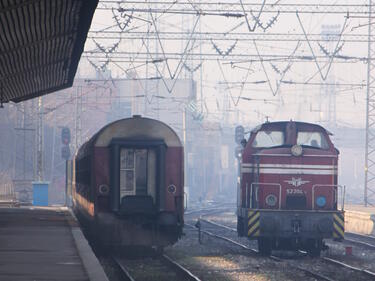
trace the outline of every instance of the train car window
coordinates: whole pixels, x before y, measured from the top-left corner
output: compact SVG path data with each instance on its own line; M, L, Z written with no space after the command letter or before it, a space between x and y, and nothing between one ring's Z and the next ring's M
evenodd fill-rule
M304 146L308 146L321 149L327 149L329 148L328 143L325 136L320 132L298 132L297 135L297 144L300 145Z
M133 169L134 165L134 150L132 149L122 149L121 151L121 155L120 159L121 163L121 169Z
M120 156L120 196L122 197L128 195L135 195L134 168L134 149L121 149Z
M150 195L155 199L156 185L156 154L155 150L149 149L121 149L120 156L120 197L132 195Z
M267 148L279 146L284 145L285 141L285 139L284 132L280 131L258 131L256 136L252 144L252 147L259 148Z
M136 181L135 180L136 188L135 186L136 191L136 195L147 195L147 150L145 149L139 149L135 150L135 163L136 161L135 167L136 167L135 171Z

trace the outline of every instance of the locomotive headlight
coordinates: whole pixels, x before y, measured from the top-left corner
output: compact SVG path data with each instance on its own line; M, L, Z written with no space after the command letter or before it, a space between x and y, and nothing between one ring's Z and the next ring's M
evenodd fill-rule
M277 197L275 195L271 194L267 196L265 200L266 204L269 206L274 207L276 205L277 201Z
M291 149L291 152L293 156L301 156L303 152L302 146L298 145L293 145Z
M316 202L317 206L321 208L325 206L326 204L326 197L324 196L319 196L316 198Z

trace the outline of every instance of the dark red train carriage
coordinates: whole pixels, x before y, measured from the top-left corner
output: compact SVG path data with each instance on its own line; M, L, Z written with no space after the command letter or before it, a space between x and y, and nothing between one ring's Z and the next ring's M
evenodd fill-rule
M174 243L182 234L184 205L183 166L183 148L178 136L170 127L159 121L138 116L117 121L104 127L79 149L74 161L72 190L73 208L82 224L88 231L91 238L106 248L128 246L162 247Z
M289 122L269 122L256 127L251 133L242 153L240 179L238 194L238 223L237 227L239 235L258 240L258 247L262 254L269 255L273 249L299 249L306 250L313 256L319 255L321 250L325 248L323 238L343 239L344 235L344 217L343 206L338 211L338 199L343 190L338 183L337 172L339 151L333 145L329 137L329 132L319 125L291 121Z

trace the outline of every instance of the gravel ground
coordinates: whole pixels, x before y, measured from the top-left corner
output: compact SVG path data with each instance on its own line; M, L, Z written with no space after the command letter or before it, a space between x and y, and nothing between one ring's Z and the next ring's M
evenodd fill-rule
M327 244L329 246L329 250L327 251L326 256L343 262L359 268L362 268L370 271L375 272L375 251L367 248L364 246L357 245L346 241L340 242L342 243L332 241L328 241ZM352 247L352 256L346 255L345 247L349 247L347 246Z
M275 280L301 280L308 281L316 279L295 268L296 265L330 277L335 280L372 280L368 276L330 264L321 259L313 259L302 254L290 252L275 252L274 254L285 259L280 262L256 255L229 243L203 234L201 245L198 240L198 233L196 229L186 226L183 238L174 245L166 248L164 252L192 272L202 280L212 281L235 280L252 280L256 281ZM323 255L357 267L375 271L375 254L370 250L346 242L342 243L331 241L327 243L330 249ZM151 280L170 281L182 279L154 258L147 258L143 259L127 259L123 261L136 280ZM256 241L250 241L246 238L237 237L237 233L218 228L202 222L202 229L228 237L240 243L256 249L257 245ZM208 211L204 218L220 223L232 228L236 228L236 214L232 211L213 214ZM119 274L108 259L100 259L110 281L121 281ZM185 215L185 222L195 224L199 214ZM353 256L345 256L345 246L353 246Z
M209 281L218 280L252 280L256 281L275 280L304 280L308 281L316 279L307 276L302 271L291 268L286 262L279 262L253 254L251 254L247 251L223 241L204 235L202 237L202 245L198 241L198 231L189 227L185 227L184 231L186 235L176 244L166 249L167 255L171 256L201 279ZM185 222L194 224L196 218L190 219L194 216L189 216ZM245 242L242 239L241 243Z
M345 263L356 267L366 269L371 271L375 271L375 265L373 261L375 260L375 253L372 251L364 247L352 244L348 242L336 242L328 239L326 242L330 249L322 254L322 255ZM334 279L335 280L371 280L369 276L351 270L345 269L336 265L327 264L326 260L320 259L314 259L297 253L279 252L273 253L284 258L287 256L290 258L289 261L293 265L306 267L315 272L318 272ZM237 219L234 212L226 212L226 213L204 216L204 218L220 223L229 227L235 228ZM352 246L354 255L350 256L345 255L345 246Z
M164 264L161 260L156 257L148 257L150 258L126 259L121 259L121 264L125 266L128 271L133 278L138 281L164 281L177 280L182 281L187 280L180 276L172 269Z

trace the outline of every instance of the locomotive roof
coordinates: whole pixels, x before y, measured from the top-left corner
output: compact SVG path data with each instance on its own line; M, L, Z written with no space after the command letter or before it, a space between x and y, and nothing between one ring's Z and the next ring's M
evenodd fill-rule
M113 139L127 138L128 139L154 139L163 140L168 147L181 147L182 144L176 132L168 125L160 121L154 119L137 116L135 117L127 118L115 121L105 126L101 129L88 141L82 145L77 154L78 158L88 153L88 151L92 146L99 147L107 147Z
M324 131L328 134L331 135L333 134L320 125L312 123L303 122L295 121L278 121L276 122L267 122L260 125L259 125L252 130L252 132L255 132L261 129L266 129L269 127L277 128L278 127L285 127L288 123L292 122L296 124L296 125L300 127L301 126L305 127L306 129L309 128L313 129L314 128L318 130Z

